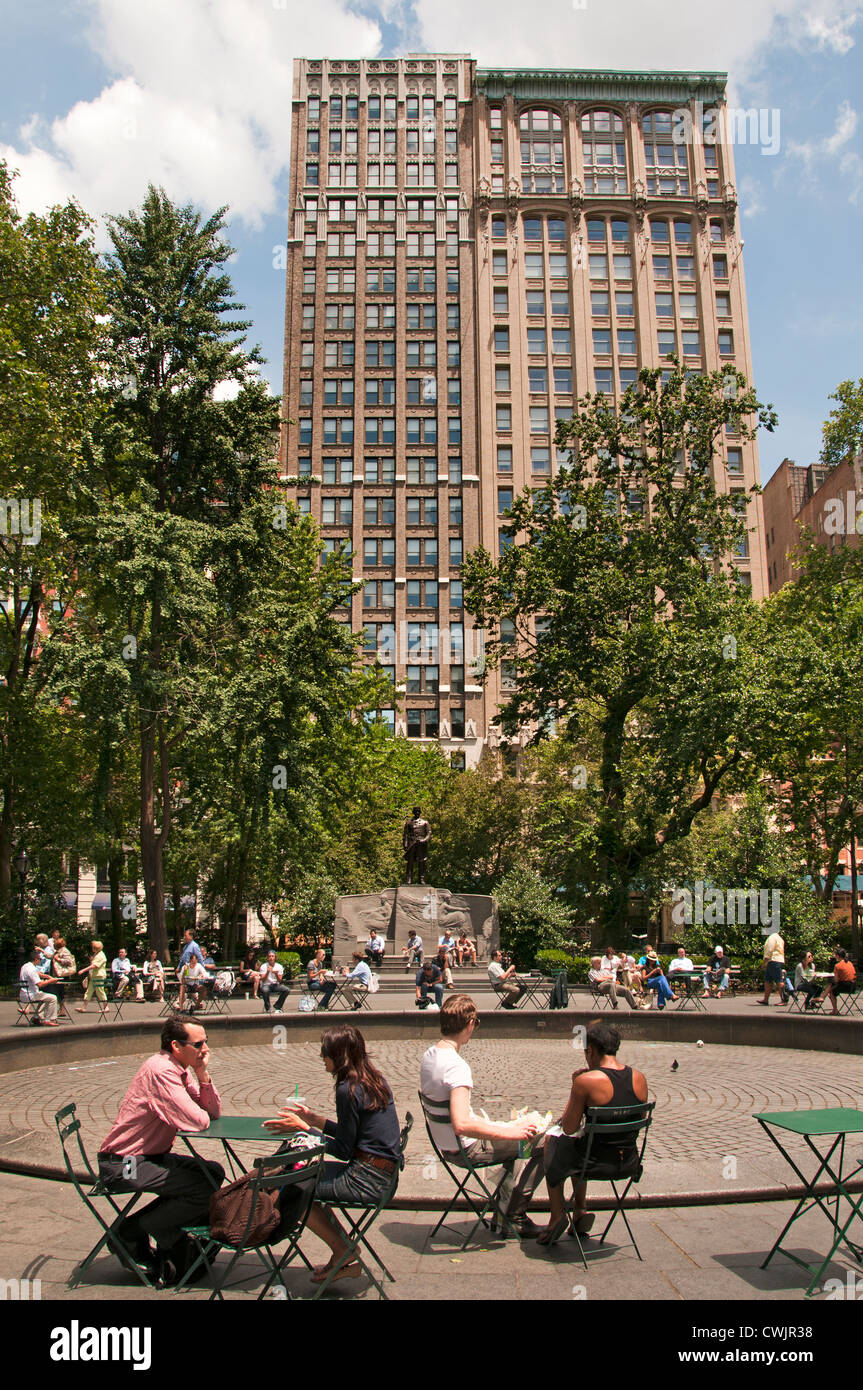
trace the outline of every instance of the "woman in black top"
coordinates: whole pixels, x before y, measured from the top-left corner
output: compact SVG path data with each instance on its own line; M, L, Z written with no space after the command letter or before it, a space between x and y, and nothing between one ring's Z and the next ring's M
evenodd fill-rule
M258 968L258 949L250 946L241 964L239 970L240 980L244 983L252 985L252 999L257 998L260 984L260 972Z
M317 1190L318 1197L337 1202L377 1203L400 1167L399 1124L390 1087L368 1058L363 1036L356 1027L345 1025L324 1031L321 1042L321 1057L328 1073L334 1076L337 1119L336 1123L300 1104L281 1110L279 1119L265 1122L266 1128L277 1133L317 1130L323 1134L333 1155L347 1162L324 1162ZM313 1271L313 1282L322 1282L348 1249L340 1225L316 1202L312 1207L306 1225L332 1249L331 1261ZM332 1281L359 1276L362 1268L353 1260L339 1268Z

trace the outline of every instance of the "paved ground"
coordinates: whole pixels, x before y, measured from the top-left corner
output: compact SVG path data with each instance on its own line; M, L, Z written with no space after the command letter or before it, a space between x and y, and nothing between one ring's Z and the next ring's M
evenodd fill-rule
M761 1111L834 1106L858 1107L863 1089L863 1057L783 1049L629 1042L622 1057L645 1072L656 1109L642 1190L646 1193L679 1193L784 1184L790 1172L752 1116ZM129 1081L146 1053L134 1057L108 1058L46 1068L32 1068L0 1076L0 1158L56 1166L61 1158L52 1115L71 1099L76 1102L88 1148L95 1150L109 1129ZM473 1041L466 1052L475 1080L474 1109L486 1109L491 1119L509 1118L512 1106L530 1106L559 1115L567 1099L572 1069L583 1064L583 1054L564 1040L487 1038ZM332 1085L320 1062L318 1041L275 1046L236 1046L215 1051L212 1068L226 1114L273 1114L297 1090L315 1109L332 1109ZM370 1051L393 1088L399 1114L420 1114L416 1095L420 1061L426 1042L377 1040ZM449 1180L437 1174L422 1122L414 1129L400 1191L408 1195L440 1195L448 1189Z
M807 1276L787 1258L778 1255L766 1271L758 1268L790 1213L787 1203L633 1214L631 1219L644 1263L624 1243L623 1227L614 1227L607 1245L588 1243L589 1269L585 1274L574 1242L566 1239L548 1251L533 1242L478 1241L463 1253L451 1237L428 1239L433 1220L426 1214L384 1213L374 1231L374 1243L396 1278L389 1295L396 1300L531 1300L745 1301L760 1300L802 1302ZM65 1284L74 1267L95 1242L97 1230L68 1184L0 1175L0 1201L3 1211L2 1277L40 1279L42 1299L86 1304L108 1300L158 1301L182 1309L182 1299L200 1301L209 1295L205 1288L178 1294L148 1291L130 1281L112 1257L103 1254L86 1273L83 1284L70 1291ZM826 1222L816 1214L802 1218L792 1247L801 1258L812 1261L823 1256ZM247 1297L262 1286L256 1262L250 1260L241 1267L246 1280L227 1295L229 1299ZM368 1279L363 1278L337 1286L331 1297L378 1298ZM306 1274L290 1268L285 1283L294 1296L307 1296L313 1291ZM325 1257L324 1247L309 1233L302 1242L310 1260ZM823 1277L845 1281L851 1264L841 1257ZM198 1335L216 1331L215 1323L196 1323ZM33 1237L33 1211L39 1212L38 1234ZM699 1317L694 1310L684 1320L687 1327ZM787 1315L773 1314L771 1322L787 1321ZM815 1301L828 1301L823 1291Z

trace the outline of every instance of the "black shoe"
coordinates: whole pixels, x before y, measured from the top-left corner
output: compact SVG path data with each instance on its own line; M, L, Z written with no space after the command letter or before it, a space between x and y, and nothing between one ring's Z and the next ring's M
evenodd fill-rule
M158 1254L160 1281L163 1287L172 1287L185 1279L184 1286L198 1284L206 1278L208 1270L203 1258L190 1275L188 1273L196 1263L200 1252L192 1240L185 1236L170 1249L159 1249Z
M541 1233L543 1229L527 1216L513 1217L504 1221L499 1215L498 1220L501 1224L498 1235L503 1239L512 1239L516 1238L523 1240L536 1239Z

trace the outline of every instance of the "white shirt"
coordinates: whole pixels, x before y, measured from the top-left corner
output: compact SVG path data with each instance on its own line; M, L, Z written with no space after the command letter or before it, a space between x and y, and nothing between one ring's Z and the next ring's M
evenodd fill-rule
M766 940L763 949L764 954L763 959L773 963L779 963L784 964L785 958L784 941L779 933L773 933Z
M503 977L505 972L501 964L496 961L491 961L488 966L488 974L489 978L493 983Z
M38 967L32 962L27 962L20 969L21 994L26 996L30 1000L36 1000L42 992L40 977L41 973Z
M616 955L610 958L605 955L602 959L601 966L603 971L610 972L613 980L616 980L618 970L620 969L622 962Z
M416 951L422 949L423 944L422 939L419 935L415 934L409 938L407 949L411 951Z
M206 971L199 961L193 959L182 968L180 974L182 979L189 980L206 980L208 976Z
M277 961L272 964L265 962L261 968L261 981L272 981L281 982L284 973L283 966Z
M690 971L694 969L692 961L687 956L682 957L676 957L670 961L668 974L681 970Z
M128 974L131 969L131 963L128 957L124 958L117 957L112 961L111 970L112 974Z
M385 944L382 938L376 935L375 937L369 936L366 946L375 952L383 952Z
M453 1047L439 1047L435 1045L429 1048L423 1056L421 1066L420 1085L421 1093L430 1100L450 1103L452 1089L465 1086L472 1091L473 1084L471 1068ZM430 1125L435 1141L443 1152L456 1152L461 1146L451 1124L430 1120ZM469 1113L473 1118L472 1108Z

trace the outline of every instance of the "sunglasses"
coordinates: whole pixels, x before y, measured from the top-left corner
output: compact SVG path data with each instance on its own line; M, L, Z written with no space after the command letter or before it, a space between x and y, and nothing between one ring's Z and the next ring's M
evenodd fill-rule
M196 1050L200 1050L207 1045L207 1038L194 1043L187 1040L185 1043L178 1044L178 1045L191 1047Z

